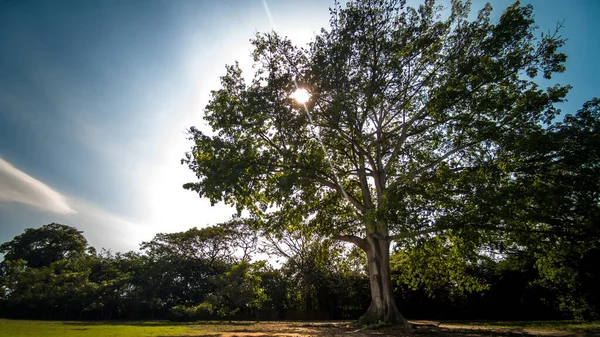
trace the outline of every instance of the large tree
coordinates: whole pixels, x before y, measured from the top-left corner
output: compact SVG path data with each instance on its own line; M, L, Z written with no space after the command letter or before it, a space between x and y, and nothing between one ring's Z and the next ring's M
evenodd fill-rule
M183 160L200 180L183 186L214 202L222 201L248 211L264 229L273 230L306 226L322 235L353 243L365 251L368 261L372 301L363 321L408 324L397 309L390 279L390 245L395 240L438 231L457 221L444 221L455 209L444 207L464 198L466 192L446 187L444 196L431 194L444 184L444 175L487 173L486 168L494 166L509 139L541 129L558 113L552 104L562 101L569 87L555 86L543 90L534 82L538 77L550 78L553 73L563 71L566 56L558 51L565 41L555 34L536 36L532 7L516 3L507 8L497 21L491 21L491 5L485 5L473 19L469 19L470 3L455 0L447 11L428 0L414 10L398 0L366 0L349 2L345 7L336 4L331 11L330 29L322 31L307 48L299 48L276 33L258 34L253 41L256 66L253 80L247 84L238 65L227 66L221 89L213 91L204 116L213 132L204 132L193 126L190 130L193 147ZM312 95L306 104L297 104L291 96L299 86Z

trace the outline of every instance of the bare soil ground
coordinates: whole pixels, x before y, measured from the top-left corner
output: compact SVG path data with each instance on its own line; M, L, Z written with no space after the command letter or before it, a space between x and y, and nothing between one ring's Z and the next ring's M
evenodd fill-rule
M289 337L322 336L338 336L359 337L374 336L383 337L387 336L434 337L473 337L506 336L553 336L557 337L566 336L600 336L600 331L591 331L581 332L565 330L548 330L529 328L506 328L479 326L477 327L464 325L445 324L432 321L412 321L413 329L409 332L392 328L370 329L359 329L351 327L347 322L266 322L232 326L230 329L225 329L209 336L216 337Z

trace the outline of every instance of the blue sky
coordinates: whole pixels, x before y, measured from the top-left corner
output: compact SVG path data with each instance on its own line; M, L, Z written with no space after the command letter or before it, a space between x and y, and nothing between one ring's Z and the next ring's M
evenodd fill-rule
M0 0L0 242L7 241L27 228L57 222L74 226L83 231L92 245L122 251L137 248L141 240L148 240L158 232L172 232L227 220L233 212L223 204L214 207L180 186L194 179L193 174L178 162L190 145L185 136L186 127L202 124L202 110L209 97L209 91L219 87L218 77L224 73L224 65L239 60L242 68L251 71L250 46L248 41L256 31L266 31L272 29L262 0L216 1L97 0L52 1ZM585 101L598 95L600 67L596 61L600 47L599 30L600 1L592 0L533 0L539 31L553 30L558 21L566 21L562 34L569 39L564 50L569 56L567 71L551 81L575 86L564 109L573 113ZM278 1L267 1L276 29L300 45L309 41L320 28L328 25L330 0ZM513 1L492 1L496 14ZM480 7L483 2L475 1L474 8Z

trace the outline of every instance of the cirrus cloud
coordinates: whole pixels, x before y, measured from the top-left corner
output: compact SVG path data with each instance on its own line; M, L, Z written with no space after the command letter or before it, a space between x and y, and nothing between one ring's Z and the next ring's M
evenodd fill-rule
M60 214L73 214L77 212L68 203L67 198L47 185L18 169L0 157L0 202L14 202L28 205L44 211Z

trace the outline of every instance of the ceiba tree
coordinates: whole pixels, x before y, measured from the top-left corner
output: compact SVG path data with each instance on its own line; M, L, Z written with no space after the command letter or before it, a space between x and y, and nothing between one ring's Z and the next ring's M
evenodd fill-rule
M349 2L344 8L337 3L331 10L330 28L322 31L306 48L300 48L275 33L258 34L252 41L255 70L253 79L247 84L237 64L228 66L221 80L222 88L214 91L203 115L213 131L208 133L191 126L190 137L195 143L182 162L195 172L199 180L183 186L216 203L223 201L249 213L257 226L270 233L302 227L356 245L367 253L372 302L362 321L407 325L395 304L390 277L390 246L393 241L413 236L428 235L445 227L442 219L452 211L444 208L444 202L460 200L465 191L436 196L425 190L431 181L443 182L443 176L492 165L508 139L542 129L558 112L552 105L563 100L569 88L556 85L542 90L534 81L541 76L550 80L552 73L564 71L565 55L558 50L565 42L556 34L536 36L532 8L515 3L506 9L496 22L491 19L492 6L486 4L473 19L469 19L470 3L455 0L447 11L429 0L415 9L398 0L366 0ZM292 95L299 86L312 95L304 105L294 101Z

